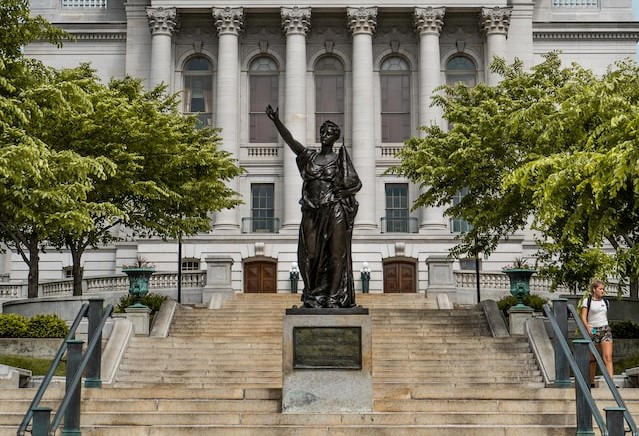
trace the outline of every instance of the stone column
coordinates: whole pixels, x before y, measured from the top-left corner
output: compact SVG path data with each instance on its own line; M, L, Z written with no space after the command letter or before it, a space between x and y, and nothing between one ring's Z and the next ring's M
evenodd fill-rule
M440 37L445 11L444 7L436 8L429 7L425 8L415 8L414 12L415 26L420 38L419 79L419 126L432 125L442 125L442 115L440 107L431 107L431 99L435 89L441 85L441 74ZM427 207L422 210L420 227L424 229L441 231L447 228L443 213L443 207ZM420 136L424 136L424 132L420 131Z
M492 8L481 8L480 26L486 35L486 57L487 83L491 86L496 85L500 80L500 76L490 71L489 65L495 56L506 58L506 40L512 11L512 7L496 7Z
M419 50L419 122L420 126L431 125L441 125L441 110L437 107L431 107L431 98L434 93L434 89L441 85L441 68L439 40L440 34L443 24L443 19L445 12L445 7L435 8L429 7L427 8L415 8L414 15L416 30L419 36L420 43ZM419 134L423 137L423 132Z
M375 217L376 202L375 197L376 182L375 178L376 162L374 136L375 120L373 93L374 86L373 79L373 66L372 37L376 27L377 7L362 7L360 8L347 8L347 16L349 23L349 30L353 33L352 80L353 85L352 144L352 156L354 165L362 182L362 188L358 194L359 208L355 223L355 227L374 229L378 227Z
M306 36L310 26L311 8L281 7L281 13L283 30L286 36L286 56L284 122L294 137L304 143L307 137L306 88L306 65L307 61L306 46ZM301 220L301 210L297 200L301 197L302 180L298 172L295 155L289 147L284 146L284 209L282 229L297 229Z
M149 7L146 10L150 28L152 34L151 55L150 87L154 87L162 83L167 85L169 91L171 91L172 66L172 35L176 29L177 19L176 8L153 8Z
M244 15L243 8L213 8L212 12L218 34L218 62L215 113L215 126L221 129L222 142L221 149L230 153L235 157L239 157L239 101L240 97L239 88L239 36L243 28L243 19ZM235 231L239 229L238 209L226 209L215 214L213 230L226 230ZM228 181L228 187L237 192L239 187L238 179Z

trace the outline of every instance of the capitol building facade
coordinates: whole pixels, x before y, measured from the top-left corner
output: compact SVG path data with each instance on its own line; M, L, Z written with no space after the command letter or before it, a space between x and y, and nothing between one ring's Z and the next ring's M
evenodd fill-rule
M445 259L466 222L444 215L442 208L410 209L420 190L406 180L384 172L399 161L395 156L407 138L420 135L419 126L435 123L445 126L438 109L429 105L435 88L456 82L496 84L501 78L488 70L494 55L532 67L549 51L559 50L564 63L576 62L601 74L615 61L634 56L639 34L639 23L633 20L631 0L458 0L442 3L373 2L329 0L298 3L294 1L118 0L31 0L31 15L41 15L77 38L60 48L42 43L25 47L25 53L59 69L89 62L103 81L126 75L142 78L148 89L161 83L181 95L183 112L197 115L201 122L221 129L221 148L232 153L246 172L230 184L244 198L241 207L213 214L211 232L187 237L180 242L151 239L135 240L121 228L122 242L86 252L83 259L84 277L120 274L122 265L141 255L160 271L207 271L209 282L220 275L235 292L290 292L289 274L296 259L302 182L293 155L263 111L268 104L279 108L281 118L299 142L319 148L319 127L327 118L342 126L343 146L347 147L364 186L356 196L360 204L353 235L353 264L358 292L362 291L360 270L370 268L370 292L428 292L438 280L448 284L450 272L475 271L475 259ZM503 241L495 252L480 259L479 266L483 272L496 272L515 257L531 257L536 250L533 232L524 229ZM40 256L41 281L63 280L70 272L71 254L50 250ZM0 274L9 282L26 280L27 268L16 252L0 254ZM473 302L473 290L452 296L458 302Z

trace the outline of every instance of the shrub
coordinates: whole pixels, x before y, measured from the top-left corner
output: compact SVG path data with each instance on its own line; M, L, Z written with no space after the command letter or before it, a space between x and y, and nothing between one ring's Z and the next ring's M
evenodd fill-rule
M28 337L39 338L64 338L68 333L69 329L65 321L61 319L58 315L52 314L41 314L31 317L27 322L27 329L26 333Z
M162 303L169 298L167 296L153 293L146 293L140 300L141 304L145 305L151 309L151 316L158 312ZM120 299L119 304L115 307L114 312L119 313L124 312L126 308L135 304L135 297L130 294L124 294Z
M24 316L19 314L0 314L0 337L13 338L65 338L68 332L68 327L65 321L55 314L46 314L36 315L30 318Z
M635 339L639 338L639 324L626 320L627 321L611 322L610 326L612 334L614 339Z
M17 314L0 314L0 337L13 338L26 337L27 329L27 318L21 315Z
M543 305L547 303L547 299L534 295L528 295L524 296L523 303L527 306L533 308L537 312L543 312ZM517 298L511 295L503 298L497 302L499 309L506 313L511 307L517 305Z

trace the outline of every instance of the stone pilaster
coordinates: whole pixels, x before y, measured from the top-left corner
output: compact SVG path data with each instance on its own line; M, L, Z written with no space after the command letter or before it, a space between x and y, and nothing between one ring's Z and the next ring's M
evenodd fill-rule
M218 36L218 63L215 114L215 126L222 129L221 135L222 139L221 149L229 152L235 156L239 156L239 101L240 97L239 88L239 36L243 29L243 21L244 15L243 8L228 8L213 8L212 12ZM219 211L215 216L213 230L229 230L234 231L239 230L239 221L237 209ZM238 179L228 181L228 187L237 192L239 187Z
M352 144L352 150L353 162L362 182L362 188L356 197L360 204L354 227L374 229L379 226L375 218L375 184L376 158L374 138L374 126L373 75L372 37L376 29L377 7L362 7L360 8L347 8L347 16L349 29L353 36L353 54L352 81L353 85Z
M171 92L172 72L172 36L177 27L177 15L176 8L156 8L148 7L146 11L152 36L151 55L150 87L153 87L162 83L166 84Z
M506 58L506 39L510 23L510 19L512 11L512 7L496 7L492 8L481 8L480 25L482 30L486 36L486 54L487 74L488 84L492 86L496 84L500 81L500 76L490 71L489 65L496 56Z
M306 42L306 36L310 28L311 20L311 8L281 7L281 14L283 31L286 36L286 59L284 117L284 122L295 138L304 143L307 137L306 78L307 63ZM298 172L295 155L289 147L284 148L284 209L282 229L297 229L301 220L301 212L297 200L301 195L302 181Z

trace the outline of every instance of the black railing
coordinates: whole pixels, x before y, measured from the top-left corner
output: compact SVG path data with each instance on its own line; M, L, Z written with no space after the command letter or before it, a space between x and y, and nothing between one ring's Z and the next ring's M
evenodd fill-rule
M241 233L279 233L280 225L279 218L260 218L242 217Z
M636 425L606 368L602 359L591 340L573 306L568 304L566 299L553 300L553 308L548 304L543 305L544 310L554 334L556 382L557 387L570 387L568 367L573 370L576 404L577 434L593 434L592 420L593 416L602 436L621 436L625 435L624 426L624 419L627 423L633 436L639 436ZM590 385L585 379L589 377L590 353L592 353L618 406L605 408L606 414L606 421L602 416L590 391ZM572 314L583 338L574 340L574 356L567 342L568 334L568 313Z
M29 407L17 431L17 436L23 436L32 419L32 436L44 436L55 433L64 417L64 431L79 434L80 420L81 382L83 373L86 369L85 387L90 388L101 387L101 353L102 331L113 310L113 306L109 305L103 310L104 300L95 298L82 305L64 341L61 345L45 377ZM44 396L54 375L56 369L67 349L67 367L65 395L53 422L50 419L52 409L48 407L39 407L40 402ZM83 341L75 339L75 334L83 316L88 316L88 345L84 356L82 352Z
M381 217L381 233L418 233L419 229L419 223L416 217L395 218Z

